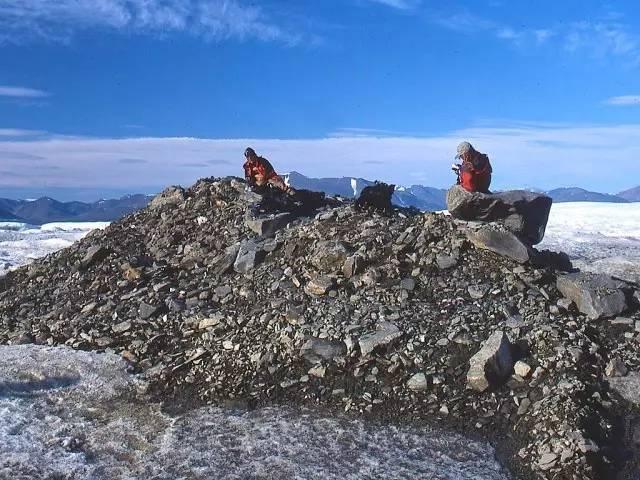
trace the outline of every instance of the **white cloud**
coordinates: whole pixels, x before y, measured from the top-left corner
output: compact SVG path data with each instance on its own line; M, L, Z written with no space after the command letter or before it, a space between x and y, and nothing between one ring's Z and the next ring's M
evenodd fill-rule
M95 29L104 29L126 33L163 35L180 32L198 35L207 39L217 40L233 38L243 40L251 38L262 40L275 40L291 43L299 42L299 36L288 32L278 25L264 9L241 0L0 0L0 41L17 43L36 38L60 41L67 41L77 32Z
M365 136L361 135L295 140L265 139L132 138L118 139L63 138L53 137L0 141L0 163L5 171L13 172L12 177L0 178L0 183L16 186L33 186L135 189L143 185L190 184L200 177L215 175L241 175L242 153L249 144L271 160L280 172L295 170L310 176L357 176L400 184L419 184L446 187L453 181L449 168L458 142L468 139L480 150L489 154L495 169L494 182L496 188L530 185L545 188L561 186L579 186L595 190L615 192L632 187L629 172L635 170L640 151L640 124L604 126L588 125L504 124L465 129L431 137ZM30 158L38 159L35 167Z
M9 86L4 86L0 85L0 97L25 98L38 98L47 97L49 93L39 90L25 87Z
M625 96L621 96L611 97L604 102L609 105L618 106L623 106L640 105L640 95L629 95Z

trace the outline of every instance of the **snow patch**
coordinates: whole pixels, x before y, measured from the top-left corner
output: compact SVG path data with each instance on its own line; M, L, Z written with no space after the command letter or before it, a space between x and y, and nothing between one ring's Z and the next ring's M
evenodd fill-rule
M182 478L221 478L237 480L249 478L307 479L438 478L457 480L507 480L509 476L496 461L493 449L485 443L469 440L461 436L418 427L382 426L339 416L323 416L309 411L286 408L269 408L248 412L237 412L209 407L194 410L178 417L169 417L156 405L136 399L135 392L141 379L127 373L127 364L116 355L75 351L68 348L25 345L0 347L0 478L62 478L68 480L153 478L159 480Z

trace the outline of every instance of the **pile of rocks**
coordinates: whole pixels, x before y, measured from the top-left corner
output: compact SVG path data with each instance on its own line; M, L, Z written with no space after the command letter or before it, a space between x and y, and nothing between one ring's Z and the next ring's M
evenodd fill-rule
M75 245L12 273L0 283L0 343L66 344L79 349L118 352L146 375L150 393L166 396L195 394L204 402L262 405L272 403L318 405L387 419L444 422L457 429L482 434L501 445L513 468L523 477L586 479L609 478L624 465L622 452L633 452L635 422L630 404L640 365L640 320L637 285L574 274L566 276L549 267L477 246L473 227L444 215L395 213L389 216L357 211L351 204L325 208L312 219L289 219L287 228L277 215L263 220L245 216L256 198L245 191L245 183L234 179L206 179L187 190L172 188L159 196L145 209L90 235ZM622 432L622 418L629 423Z

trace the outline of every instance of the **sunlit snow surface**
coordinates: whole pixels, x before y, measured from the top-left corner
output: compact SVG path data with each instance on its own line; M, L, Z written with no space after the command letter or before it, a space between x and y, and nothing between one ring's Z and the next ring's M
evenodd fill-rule
M553 205L544 241L538 248L564 251L570 255L575 266L585 271L601 272L635 281L640 281L640 203L622 204L594 203L561 203Z
M0 274L4 271L29 263L33 260L66 247L83 237L92 230L98 228L104 228L108 223L100 222L78 223L51 223L40 226L35 226L13 222L0 222Z
M136 377L128 374L123 360L112 354L97 354L68 349L28 345L0 347L0 479L46 478L65 479L322 479L399 479L414 478L462 480L499 480L509 478L496 461L492 447L459 436L420 428L379 426L352 419L325 416L286 408L268 408L246 413L227 411L211 407L197 409L179 417L168 417L157 406L135 400Z

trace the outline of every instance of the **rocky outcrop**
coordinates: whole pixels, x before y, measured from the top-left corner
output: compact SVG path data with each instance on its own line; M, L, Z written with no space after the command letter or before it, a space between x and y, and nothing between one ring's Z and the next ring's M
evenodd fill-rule
M625 376L609 378L608 381L612 389L620 395L627 401L637 406L640 406L640 373L636 372L632 372Z
M447 207L452 216L459 219L468 221L497 222L503 225L527 245L536 245L543 240L553 199L542 194L525 191L509 191L492 194L472 193L457 185L449 190L447 196Z
M623 282L602 274L580 273L573 273L558 277L557 287L564 296L575 303L579 311L592 319L616 316L628 309L625 291L627 285Z

